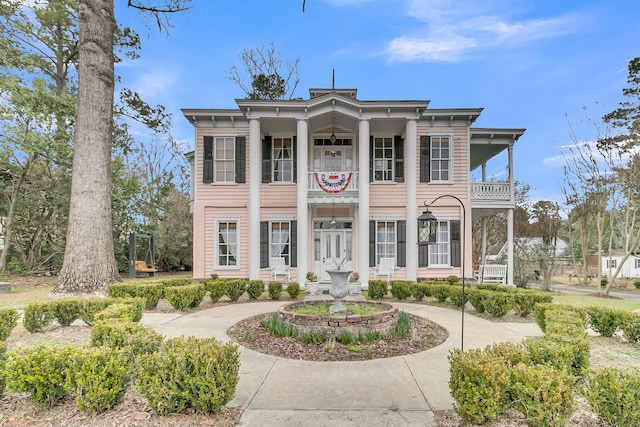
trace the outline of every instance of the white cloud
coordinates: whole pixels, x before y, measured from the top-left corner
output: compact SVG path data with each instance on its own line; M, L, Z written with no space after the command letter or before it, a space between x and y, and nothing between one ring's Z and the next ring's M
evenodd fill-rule
M418 30L421 34L400 36L388 42L387 53L392 61L461 61L476 51L506 44L517 45L541 39L558 37L581 28L577 23L578 19L576 15L566 15L544 19L514 19L509 16L509 2L479 2L471 0L412 0L409 4L408 15L422 22L424 26Z
M131 85L130 83L130 88L136 91L144 98L151 98L162 94L168 91L173 86L177 79L177 74L174 70L169 70L164 67L150 70L130 77Z

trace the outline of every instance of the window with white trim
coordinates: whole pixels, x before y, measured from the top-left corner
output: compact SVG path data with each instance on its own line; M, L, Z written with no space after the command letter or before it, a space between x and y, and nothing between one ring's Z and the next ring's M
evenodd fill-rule
M445 181L451 181L451 138L448 136L431 136L430 141L430 175L431 173L430 182Z
M218 220L216 233L217 235L217 241L216 268L239 268L239 261L238 257L239 253L239 242L238 221L236 220Z
M396 233L396 221L376 221L376 265L380 265L380 258L396 258L396 246L397 242Z
M617 259L607 259L606 262L606 268L609 269L616 269L617 267Z
M394 146L392 137L374 137L373 156L373 181L384 181L394 182Z
M222 137L216 136L214 143L214 160L215 182L220 183L235 183L235 137Z
M273 138L272 143L272 159L273 163L272 168L272 182L293 182L293 142L291 137L287 138Z
M436 233L436 243L429 245L429 266L450 266L450 225L448 221L438 221Z
M290 237L291 223L288 221L272 221L270 224L270 257L284 257L286 266L290 266Z
M640 258L635 258L635 267L636 269L640 269Z

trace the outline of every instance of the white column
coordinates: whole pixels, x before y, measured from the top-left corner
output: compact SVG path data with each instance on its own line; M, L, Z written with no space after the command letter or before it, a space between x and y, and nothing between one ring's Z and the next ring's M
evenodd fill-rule
M358 256L359 272L362 284L368 284L369 276L369 172L369 157L370 129L368 120L360 120L359 125L359 134L358 138L359 148L359 213L358 221L359 223Z
M486 265L486 257L487 235L487 227L486 229L487 222L487 218L483 216L482 220L481 233L482 237L481 258L480 263L482 276L481 279L481 283L483 283L484 274L484 270L483 266Z
M406 158L406 224L406 276L407 280L415 281L417 278L417 254L418 250L417 241L417 181L418 177L417 162L417 122L414 120L408 120L406 124L405 136Z
M248 220L249 226L248 230L249 262L249 280L255 280L260 279L260 195L261 173L261 146L260 123L259 119L250 119L250 126L249 170L249 189Z
M509 181L510 185L511 201L515 203L515 182L513 168L513 144L508 145L508 159Z
M308 172L308 125L307 120L297 120L296 154L297 166L297 272L297 281L301 283L304 281L308 268L308 264L310 251L309 240L309 232L308 227L309 223L308 216Z
M507 248L508 252L507 263L507 276L506 280L508 285L513 285L514 267L514 209L509 207L508 211L507 232Z

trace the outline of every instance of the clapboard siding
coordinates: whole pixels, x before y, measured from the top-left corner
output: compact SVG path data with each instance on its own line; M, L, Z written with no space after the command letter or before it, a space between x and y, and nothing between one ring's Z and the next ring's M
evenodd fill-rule
M204 277L209 277L213 272L224 278L235 278L248 277L248 247L247 243L248 239L248 213L246 208L240 209L223 209L208 207L204 208L204 236L203 259L205 260L204 267ZM217 219L226 220L238 220L239 232L239 269L216 269L215 251L216 239L217 237L215 223Z

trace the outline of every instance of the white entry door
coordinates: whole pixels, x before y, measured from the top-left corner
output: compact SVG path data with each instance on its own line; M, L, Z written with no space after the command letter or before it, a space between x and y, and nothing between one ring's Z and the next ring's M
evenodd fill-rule
M338 268L345 270L352 270L353 265L352 248L352 237L353 235L351 230L323 230L321 242L322 268L322 273L321 280L325 281L331 279L326 270L334 270Z

